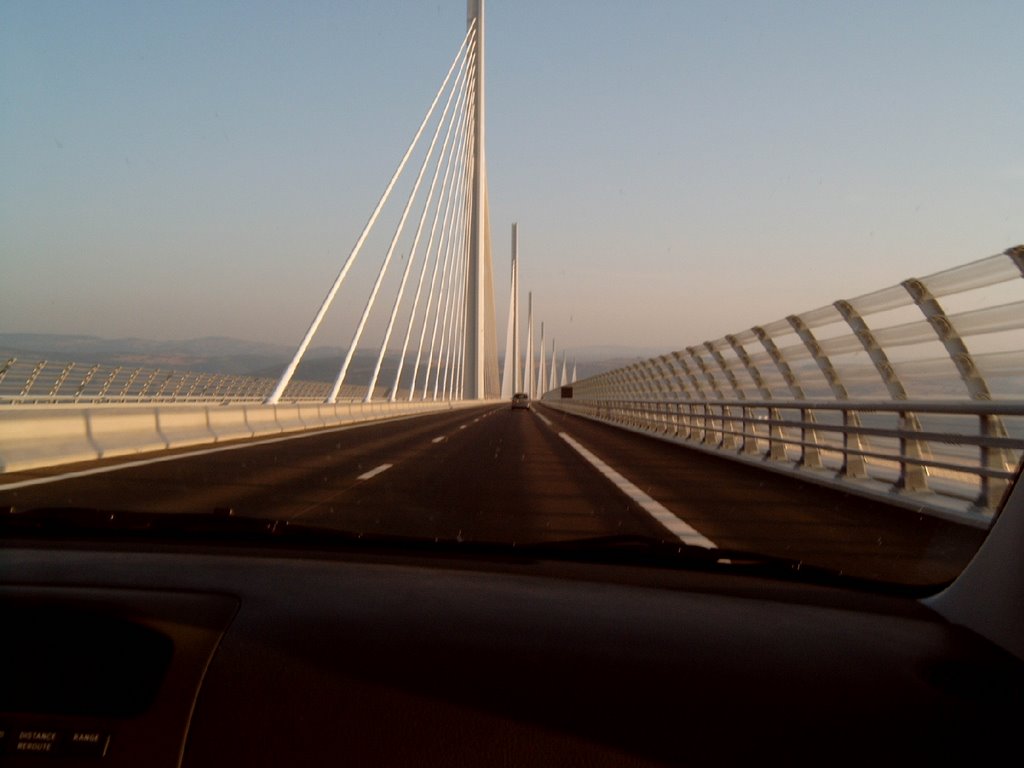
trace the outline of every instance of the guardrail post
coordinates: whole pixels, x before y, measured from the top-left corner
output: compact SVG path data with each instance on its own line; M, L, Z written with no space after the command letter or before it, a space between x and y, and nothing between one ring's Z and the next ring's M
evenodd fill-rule
M980 510L989 511L995 509L1004 495L1009 484L1006 479L988 476L983 474L980 478L980 492L975 504ZM980 449L980 465L983 470L990 470L1007 471L1006 453L1003 449L981 444ZM1001 419L990 414L980 414L980 433L983 438L992 437L1007 437L1006 432Z
M960 334L924 282L915 278L902 283L935 332L957 370L972 399L987 401L991 400L990 390ZM985 510L991 502L994 494L1000 497L1005 489L1005 481L981 476L981 490L978 505ZM981 467L1005 469L1006 459L1003 450L982 445L981 450ZM1007 433L1001 419L994 415L981 416L981 435L989 437L1006 437ZM1009 250L1006 255L1013 256Z
M180 396L182 390L188 382L189 371L184 373L180 374L176 385L171 394L172 400L177 400Z
M941 306L922 281L911 279L901 283L921 311L943 345L952 362L956 368L972 399L988 400L991 396L987 384L975 365L974 361L963 340Z
M733 334L724 337L743 365L754 384L757 388L762 399L766 400L772 400L772 393L764 381L759 369L754 363L739 338ZM768 423L766 436L768 448L766 458L772 461L780 461L786 459L785 447L782 441L781 427L774 423L780 420L780 415L777 409L768 407L767 414ZM754 333L753 329L748 333Z
M135 382L143 370L140 368L135 368L130 374L118 395L118 397L122 402L130 395L130 391Z
M758 445L756 433L753 431L756 421L753 413L753 409L747 407L743 407L741 428L742 436L741 450L744 455L758 455Z
M805 400L804 391L781 351L765 329L759 326L752 328L753 332L763 346L779 372L794 398L798 400ZM801 409L801 422L806 423L800 427L801 443L798 465L810 468L820 468L820 456L816 447L817 443L817 436L813 428L805 426L807 422L814 422L813 412ZM785 459L785 450L783 445L782 454ZM809 449L807 443L812 443Z
M153 396L155 398L160 398L164 396L165 391L167 391L175 375L175 371L172 369L166 373Z
M810 468L818 468L822 467L817 433L808 423L814 422L814 410L807 408L800 408L801 422L800 434L801 438L799 465Z
M714 407L712 401L708 400L708 412L711 417L710 422L710 428L712 432L717 431L717 438L707 441L711 444L723 449L731 449L736 445L733 436L726 433L727 418L731 415L727 406L718 404L719 416L719 428L715 430ZM695 364L714 395L720 401L725 399L723 394L717 383L713 374L708 368L697 349L689 346L686 351ZM706 433L706 437L711 438L711 433Z
M850 301L840 300L833 305L850 327L861 344L883 382L891 398L896 401L908 400L906 390L885 352L864 320ZM913 487L920 482L926 488L927 469L919 464L918 469L908 474L905 464L901 462L900 487L905 487L909 490L917 490ZM900 420L910 426L900 426L914 431L920 431L920 427L914 415L901 413ZM913 441L906 446L916 453L916 458L923 458L922 445L917 441ZM904 445L901 439L901 455L903 455Z
M84 391L100 368L99 364L94 364L85 374L77 387L73 398L73 402L79 402L84 393Z
M705 342L704 346L712 356L725 377L736 398L746 400L746 393L740 385L733 370L716 344L711 342ZM752 452L748 447L748 439L746 433L746 419L747 413L745 407L741 410L740 427L740 436L730 435L730 447L735 447L738 440L742 452L747 453L756 452L756 445ZM731 432L736 432L736 421L731 408L725 410L729 417L729 428Z
M767 458L772 461L785 461L787 456L781 424L781 414L778 408L768 408L768 417L769 421L768 428L769 433L768 438L769 448Z
M848 392L831 360L824 352L807 323L798 315L789 315L787 320L806 347L815 361L829 386L835 398L840 401L847 401L849 397ZM862 455L855 453L851 464L851 451L861 451L863 447L860 435L856 432L844 431L842 438L842 462L839 472L839 476L861 477L867 474ZM843 410L843 425L848 429L861 426L856 412Z
M17 357L12 357L7 359L5 363L0 370L0 382L3 382L11 368L17 361Z
M691 431L691 438L700 442L713 443L711 438L714 424L710 424L708 403L709 397L683 357L683 351L671 353L680 369L689 381L700 403L700 414L698 418L694 409L696 405L690 407L690 416L697 428Z
M59 396L59 392L67 378L76 364L72 362L65 365L51 387L48 397L55 398Z
M860 428L861 424L858 413L849 409L843 409L843 425L845 429L842 438L843 447L842 464L839 475L850 478L860 478L867 477L867 469L864 457L859 451L863 450L863 444L859 434L853 430Z
M104 398L122 369L121 366L116 366L111 370L103 384L97 396L99 398Z
M688 418L690 426L690 439L697 442L704 442L705 438L704 423L702 418L698 413L698 408L701 408L700 413L703 414L703 405L695 402L688 405Z
M24 397L28 396L36 380L47 365L47 361L43 360L43 361L38 362L30 373L19 395L20 397Z
M928 489L926 465L915 462L909 462L905 459L923 460L924 454L920 441L911 437L912 433L922 431L919 422L915 414L907 411L899 411L900 425L899 426L900 436L899 440L900 450L899 462L900 474L896 484L897 489L914 492L924 491Z
M153 369L141 386L138 395L140 400L146 396L151 386L159 373L159 369Z

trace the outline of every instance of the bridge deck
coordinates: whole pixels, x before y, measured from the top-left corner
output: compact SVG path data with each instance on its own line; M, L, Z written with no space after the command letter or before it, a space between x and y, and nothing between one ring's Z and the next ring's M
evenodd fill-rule
M60 480L70 470L104 469L122 462L99 462L51 471L54 482L11 488L18 481L47 475L47 471L4 476L0 484L0 505L25 509L42 505L204 513L228 506L243 515L292 519L350 530L472 540L532 541L616 534L667 535L666 530L579 454L561 435L568 435L716 545L792 557L859 576L914 583L932 583L953 578L976 550L985 532L762 471L537 406L531 411L494 406L309 434L296 438L248 442L237 448L182 451L179 458Z

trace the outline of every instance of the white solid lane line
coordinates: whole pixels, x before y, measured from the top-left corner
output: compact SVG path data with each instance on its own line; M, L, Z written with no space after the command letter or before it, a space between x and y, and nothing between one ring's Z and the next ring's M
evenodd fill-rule
M383 464L356 477L359 480L367 480L389 469L394 465L391 464Z
M558 434L584 458L657 521L672 533L683 543L712 549L717 548L715 544L686 523L661 504L648 495L567 434L563 432Z

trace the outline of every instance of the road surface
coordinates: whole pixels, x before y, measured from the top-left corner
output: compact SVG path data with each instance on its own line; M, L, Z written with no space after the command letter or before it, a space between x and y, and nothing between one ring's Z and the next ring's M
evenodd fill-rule
M136 457L0 476L0 508L29 509L40 506L206 513L229 508L240 515L292 520L354 531L484 541L530 542L622 534L647 535L789 557L861 576L913 583L933 583L953 578L976 550L985 532L803 482L538 406L528 410L491 406L208 448L186 449L154 457Z

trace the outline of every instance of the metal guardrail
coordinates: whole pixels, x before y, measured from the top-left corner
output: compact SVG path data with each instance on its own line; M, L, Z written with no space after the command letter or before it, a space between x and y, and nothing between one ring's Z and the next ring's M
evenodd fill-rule
M762 401L736 400L717 402L610 400L595 402L560 401L562 409L599 420L693 444L749 460L755 459L817 474L819 479L842 484L856 491L898 496L910 506L921 506L987 521L1000 504L1024 450L1024 438L999 435L993 425L1012 419L1018 422L1016 431L1024 431L1024 404L983 404L960 401L912 402Z
M1024 247L1018 245L1001 254L858 297L636 363L573 383L571 400L561 400L557 390L545 394L545 400L573 412L714 450L732 456L814 475L858 492L878 493L880 483L894 500L934 511L960 510L962 518L987 525L1024 455Z
M0 366L0 405L28 404L195 403L229 402L234 403L263 403L278 383L275 378L217 374L150 368L93 364L89 365L74 362L28 361L10 358ZM280 402L324 402L331 387L329 382L292 381ZM366 386L348 385L340 392L339 401L362 401L366 394ZM382 387L375 390L375 397L386 397L387 393Z

